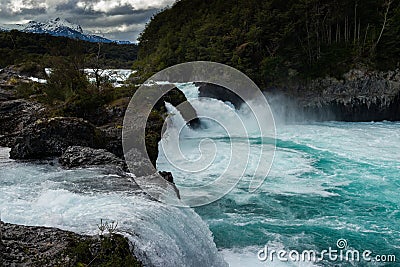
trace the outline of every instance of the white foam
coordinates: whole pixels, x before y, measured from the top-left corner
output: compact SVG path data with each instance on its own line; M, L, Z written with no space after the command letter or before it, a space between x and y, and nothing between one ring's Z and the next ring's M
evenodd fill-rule
M150 200L143 194L135 192L136 188L130 188L125 178L113 175L103 174L97 169L88 169L66 171L54 166L11 162L12 166L0 165L0 210L3 221L26 225L41 225L63 229L85 234L98 234L97 224L103 219L110 221L118 221L118 232L122 233L128 237L134 245L136 255L142 260L145 265L154 266L199 266L203 264L210 266L224 266L224 262L217 250L213 241L212 235L207 226L192 209L181 209L169 206Z

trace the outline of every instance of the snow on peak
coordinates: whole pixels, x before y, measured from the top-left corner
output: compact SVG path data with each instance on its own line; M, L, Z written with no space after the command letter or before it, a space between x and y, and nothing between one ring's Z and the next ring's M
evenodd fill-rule
M63 28L63 27L71 29L81 33L83 33L83 31L80 25L74 24L66 20L58 17L54 19L51 19L45 22L46 26L50 28L55 28L55 29L59 28Z
M118 41L112 40L99 36L84 32L81 26L70 22L68 20L58 17L42 22L30 21L26 24L11 25L7 25L8 27L4 29L0 27L0 31L5 30L16 29L25 32L44 34L49 34L55 36L60 36L72 38L92 42L98 42L109 43L114 42L120 44L128 44L132 42L126 41Z
M26 24L23 31L37 33L48 33L52 35L61 36L67 36L67 37L79 34L83 34L83 31L80 25L74 24L64 19L58 18L50 19L44 22L31 21Z

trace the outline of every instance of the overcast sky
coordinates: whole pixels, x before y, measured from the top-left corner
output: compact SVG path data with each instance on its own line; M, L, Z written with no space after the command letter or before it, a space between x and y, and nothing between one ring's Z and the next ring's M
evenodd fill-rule
M173 4L176 0L0 0L0 24L8 24L25 23L31 20L40 21L58 17L65 19L73 23L81 25L84 30L99 34L111 39L136 41L139 33L143 30L145 25L153 15L161 9Z

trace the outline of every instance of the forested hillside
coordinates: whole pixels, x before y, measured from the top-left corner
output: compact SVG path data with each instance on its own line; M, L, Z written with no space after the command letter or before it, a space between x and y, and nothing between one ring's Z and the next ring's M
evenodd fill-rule
M0 68L10 65L25 63L32 63L41 65L45 67L51 66L55 60L77 54L84 55L88 58L94 56L101 55L102 61L102 66L106 68L130 68L137 57L137 45L133 44L100 43L100 51L98 44L64 37L55 37L45 34L25 33L14 30L7 32L8 31L0 32ZM90 64L85 66L90 68Z
M153 17L140 37L139 52L139 61L134 65L146 77L159 70L177 63L195 60L208 60L224 63L242 70L261 86L280 84L295 80L305 80L329 75L338 77L351 68L385 69L394 69L399 66L400 52L400 15L399 0L291 0L287 1L277 0L182 0Z

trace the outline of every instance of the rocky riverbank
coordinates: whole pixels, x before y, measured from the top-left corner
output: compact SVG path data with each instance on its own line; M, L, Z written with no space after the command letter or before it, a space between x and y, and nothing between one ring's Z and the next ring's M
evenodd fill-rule
M0 146L6 146L11 147L11 159L39 159L49 157L59 157L69 146L78 146L99 149L104 149L123 160L122 137L122 130L123 118L130 99L125 97L118 99L107 105L100 107L105 118L88 121L82 118L62 116L54 117L53 112L53 106L36 100L41 98L37 95L21 96L18 91L22 84L26 84L28 77L15 66L11 66L0 71L0 122L2 126L0 130ZM161 139L162 129L167 113L164 106L164 101L169 102L173 105L177 106L187 100L184 94L175 88L163 96L155 106L147 122L146 129L146 148L151 161L154 166L158 155L158 143ZM197 127L199 122L195 120L190 122L190 127ZM196 117L196 111L190 106L191 118ZM45 97L45 90L40 93Z
M49 111L49 107L37 101L35 96L22 98L17 94L17 85L26 82L21 73L11 68L0 72L0 146L11 147L10 158L18 160L32 160L52 158L56 157L64 168L106 167L108 172L121 176L126 176L127 166L124 160L122 145L122 122L129 99L121 99L118 105L103 107L108 114L104 124L96 125L81 118L73 117L53 117ZM9 224L1 222L0 248L0 266L141 266L140 262L133 256L129 241L120 235L104 238L81 235L53 228L35 227ZM177 105L187 100L181 91L176 89L162 99L149 119L148 125L146 129L146 139L149 143L148 149L151 162L155 164L158 154L158 144L162 135L161 131L166 115L166 111L162 102L167 100ZM135 174L140 174L140 168L147 168L141 164L143 155L138 155ZM159 174L170 182L173 182L172 174L164 171ZM176 189L177 198L180 194Z
M361 70L352 70L346 74L340 79L329 77L314 80L305 84L298 84L289 86L282 88L270 88L269 96L273 97L277 95L283 96L282 105L285 105L286 116L294 118L298 117L309 118L321 121L325 120L354 121L400 121L400 70L398 70L385 72Z

